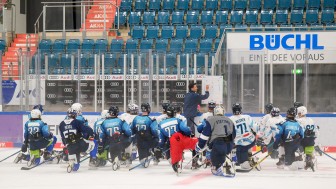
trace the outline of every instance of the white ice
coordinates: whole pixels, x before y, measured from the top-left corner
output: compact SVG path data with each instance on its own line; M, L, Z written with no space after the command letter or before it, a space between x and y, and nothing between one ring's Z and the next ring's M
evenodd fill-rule
M318 156L318 169L315 173L310 170L290 171L280 170L275 167L276 160L270 159L266 159L261 165L263 170L259 171L255 170L249 173L237 173L234 178L230 178L214 176L210 173L210 168L196 170L184 169L182 173L177 177L167 161L161 161L158 166L151 165L147 168L137 168L131 171L126 168L122 168L114 172L109 163L105 167L94 170L88 170L88 161L83 162L78 172L70 173L66 173L66 164L44 164L31 170L20 170L21 167L26 166L26 163L13 164L14 156L0 163L0 189L120 189L124 188L133 189L161 189L166 188L173 189L182 188L205 189L284 189L332 189L336 188L336 161L324 156ZM0 161L19 150L18 148L0 149ZM191 159L191 154L187 153L184 165ZM134 161L132 166L138 164L138 161ZM329 154L335 157L336 154ZM260 154L261 157L266 154Z

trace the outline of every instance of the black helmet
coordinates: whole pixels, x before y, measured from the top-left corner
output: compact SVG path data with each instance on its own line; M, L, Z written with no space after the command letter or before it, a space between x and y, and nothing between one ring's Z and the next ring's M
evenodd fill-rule
M176 114L178 112L182 112L182 108L181 107L178 103L175 103L171 105L174 107Z
M265 107L266 113L270 113L272 109L274 106L272 103L269 103L265 105Z
M166 113L168 108L170 105L169 103L164 103L162 104L163 112Z
M241 114L242 110L242 105L241 107L240 103L235 103L234 105L233 103L232 110L234 115L238 115Z
M270 112L272 117L276 117L280 115L280 109L277 107L273 107L271 111Z
M151 109L150 104L148 103L142 103L141 106L141 110L142 112L146 112L150 113Z
M216 103L213 101L209 101L208 104L208 109L214 109L216 107Z
M118 106L112 106L108 109L110 110L108 111L111 116L118 116L119 110Z
M303 103L299 102L294 102L294 108L297 108L303 106Z
M289 118L293 118L294 119L296 115L296 108L294 107L290 107L292 108L289 108L287 112L287 116L285 117Z
M168 117L174 117L175 115L175 108L173 106L169 106L168 105L167 110L166 112Z

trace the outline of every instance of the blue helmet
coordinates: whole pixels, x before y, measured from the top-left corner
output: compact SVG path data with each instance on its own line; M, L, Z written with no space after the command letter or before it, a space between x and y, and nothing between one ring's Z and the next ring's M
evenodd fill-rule
M44 110L42 105L40 104L38 104L34 106L33 109L37 109L40 110L41 113L43 113L43 109Z

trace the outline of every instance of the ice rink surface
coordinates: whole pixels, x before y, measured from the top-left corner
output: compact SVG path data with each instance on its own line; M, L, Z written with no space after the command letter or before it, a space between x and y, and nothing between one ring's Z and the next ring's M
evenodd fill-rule
M321 156L317 156L318 160L318 169L315 173L310 170L288 171L277 169L275 165L277 160L267 158L261 165L263 170L259 171L254 170L249 173L237 173L234 178L230 178L214 176L210 173L210 168L204 169L193 170L186 168L178 177L173 171L171 167L167 161L161 161L156 167L152 164L147 168L137 168L131 171L124 167L117 171L113 171L109 162L106 166L95 170L88 170L88 161L83 162L78 172L72 173L66 173L66 163L54 164L44 164L31 170L20 170L21 167L26 166L25 162L14 164L13 161L16 155L0 163L0 189L120 189L124 188L133 189L161 189L165 188L174 189L181 188L204 189L271 189L336 189L336 162L325 155ZM0 150L0 161L19 150L18 148L5 148ZM183 167L191 158L191 153L187 152ZM138 163L138 161L133 161L132 167ZM261 158L267 154L258 154ZM330 154L335 158L336 154Z

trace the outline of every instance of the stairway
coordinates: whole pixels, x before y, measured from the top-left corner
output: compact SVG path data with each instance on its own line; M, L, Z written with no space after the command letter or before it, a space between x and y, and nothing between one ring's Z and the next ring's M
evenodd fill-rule
M37 50L38 42L38 35L34 34L29 34L30 38L28 40L27 34L16 34L16 36L14 40L10 45L5 53L2 57L2 72L3 80L6 80L11 79L15 80L19 79L19 64L18 66L19 58L18 52L21 47L22 53L23 54L27 54L27 43L29 47L30 45L30 58L32 57Z
M104 0L106 3L100 1L103 1L101 0L93 0L93 6L91 6L91 9L87 12L85 23L82 24L81 31L83 31L85 26L87 31L104 31L104 3L106 8L105 10L106 16L105 20L106 26L106 27L107 32L113 25L116 11L116 7L112 5L106 4L107 2L114 4L118 3L116 4L119 6L121 2L121 0Z

